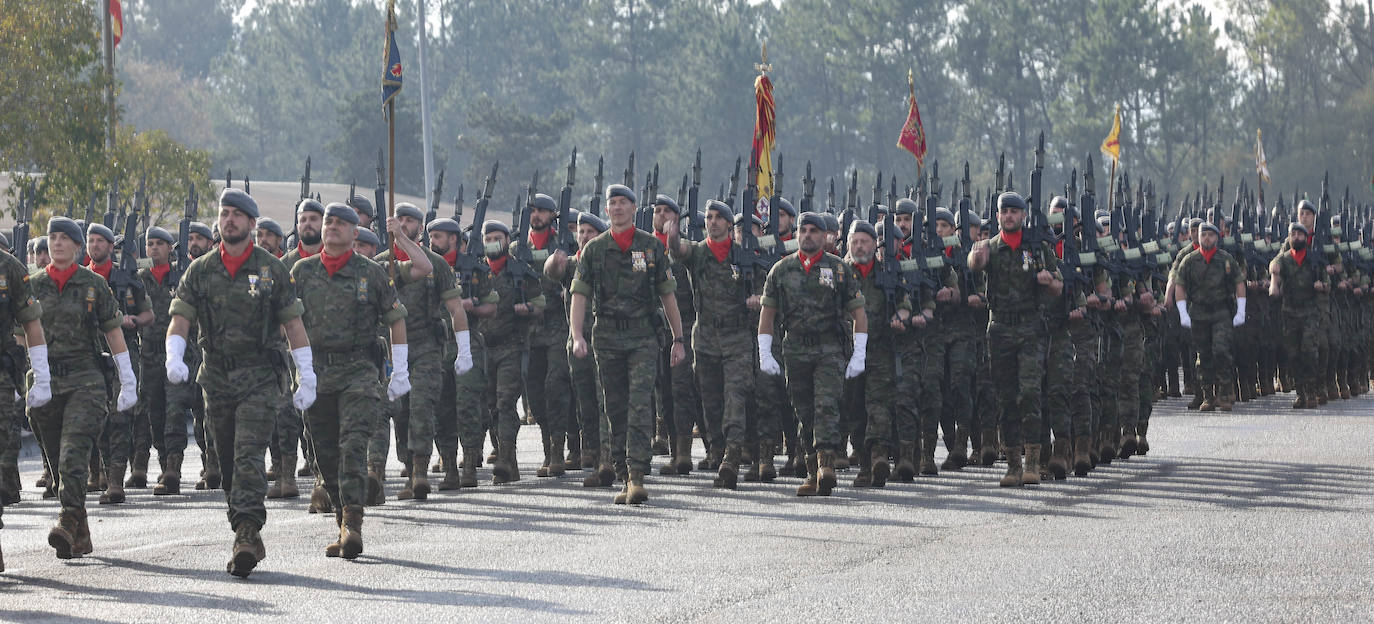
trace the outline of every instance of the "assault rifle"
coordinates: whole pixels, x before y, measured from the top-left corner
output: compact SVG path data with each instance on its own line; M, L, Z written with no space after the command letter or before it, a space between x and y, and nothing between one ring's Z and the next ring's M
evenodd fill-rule
M440 202L443 186L445 174L445 170L441 169L437 178L430 205L425 215L425 224L427 226L431 222L436 219Z
M146 195L146 175L141 179L138 191L134 196L131 212L123 221L123 237L120 245L119 262L112 268L109 284L117 300L121 302L122 310L131 314L136 308L138 300L143 296L144 289L142 281L138 277L137 252L133 249L138 241L138 209L144 202Z
M701 150L698 148L692 170L691 185L688 190L686 211L688 212L688 239L694 242L704 241L704 215L700 213L701 156Z
M494 164L490 175L484 178L482 188L473 211L473 222L468 234L468 242L464 252L457 255L454 268L458 283L464 288L464 296L469 298L475 296L474 288L480 275L490 270L482 260L485 254L485 247L481 231L497 178L499 162ZM459 205L461 211L461 201Z
M170 289L174 290L191 262L189 254L189 241L190 229L198 211L198 201L197 192L193 181L188 181L187 186L188 195L184 205L183 216L178 225L178 242L175 249L175 258L171 263L172 265L164 281L164 285Z
M27 245L29 237L29 222L32 218L32 199L26 199L26 190L21 187L17 194L19 199L15 215L16 221L12 228L10 240L12 253L20 262L24 264L27 272L28 266ZM31 198L33 192L31 183L27 191L27 195Z
M571 206L573 190L575 183L577 156L577 151L574 147L567 169L565 185L561 190L558 202L559 212L556 225L557 230L552 240L554 246L551 251L562 250L570 256L577 252L577 246L573 230L577 224L572 223Z
M589 204L589 212L594 216L600 217L601 205L603 200L604 186L604 177L603 173L604 165L604 157L599 157L597 172L594 181L594 189Z

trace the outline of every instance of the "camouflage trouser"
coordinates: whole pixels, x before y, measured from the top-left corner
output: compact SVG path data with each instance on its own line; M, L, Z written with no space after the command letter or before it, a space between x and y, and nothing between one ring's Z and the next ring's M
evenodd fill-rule
M1050 330L1046 347L1045 368L1042 397L1043 403L1043 425L1041 429L1040 443L1045 444L1051 443L1051 432L1055 440L1066 441L1071 440L1073 434L1071 420L1073 412L1071 405L1075 392L1074 385L1080 383L1073 377L1076 351L1068 327L1063 327Z
M1304 394L1315 391L1320 379L1317 367L1320 340L1315 335L1323 334L1326 330L1314 322L1316 316L1308 312L1296 314L1286 311L1282 314L1285 330L1282 335L1284 350L1290 373L1294 378L1298 390Z
M456 435L456 441L463 448L483 448L490 423L486 395L488 350L475 339L471 345L474 367L460 376L454 376L451 366L445 376L453 380L452 384L445 384L445 394L439 405L453 405L452 410L440 407L445 416L454 418L451 422ZM446 451L455 441L455 437L446 433L440 434L436 425L436 444L441 451Z
M370 419L370 434L366 448L366 465L370 468L374 465L386 465L386 457L389 452L393 423L397 430L397 459L406 464L409 460L407 446L402 436L400 423L404 409L404 397L396 401L385 400L380 402L376 411Z
M941 327L927 334L924 346L923 368L919 376L918 395L919 432L920 436L937 435L944 407L944 383L946 371L946 340L940 335L945 328ZM947 436L953 437L954 431L947 431Z
M1114 396L1118 406L1118 426L1133 431L1138 422L1140 410L1139 406L1140 378L1146 371L1145 367L1143 331L1140 323L1136 318L1122 322L1122 355L1120 373L1115 377Z
M106 373L106 407L107 415L103 429L97 439L96 449L101 459L101 466L108 470L112 465L128 465L134 449L133 442L133 413L138 406L122 412L115 410L119 384L113 370Z
M1137 393L1139 404L1137 415L1137 426L1146 426L1152 413L1156 386L1154 372L1159 364L1161 351L1161 336L1158 325L1154 325L1146 321L1143 338L1144 343L1143 356L1139 388Z
M275 412L274 423L274 431L270 447L270 454L274 460L279 459L283 454L294 455L304 438L304 426L301 412L295 408L290 395L284 393Z
M203 463L211 463L218 464L218 456L214 449L213 436L213 431L206 426L206 418L207 408L205 404L204 391L197 382L187 382L188 393L194 401L192 411L192 428L193 436L201 452Z
M1329 372L1332 366L1330 334L1328 329L1332 323L1333 318L1328 305L1325 310L1320 308L1319 317L1320 319L1316 331L1312 333L1318 345L1318 358L1315 383L1320 388L1326 387L1330 378ZM1319 294L1318 298L1327 296Z
M712 432L721 432L725 444L744 445L749 442L748 429L747 402L754 389L754 358L745 335L736 343L740 348L732 352L721 354L696 353L694 367L706 426Z
M860 377L848 381L855 386L853 412L866 412L863 441L869 449L881 444L893 450L897 441L894 437L894 406L899 380L897 376L894 345L890 341L871 343L866 354L865 371ZM859 447L859 440L855 440L855 446Z
M206 435L219 464L228 507L227 517L232 528L244 522L255 523L259 528L265 524L266 514L264 503L267 487L265 457L274 427L275 416L284 390L276 371L263 371L256 374L244 374L239 376L251 379L253 383L225 385L221 387L200 386L204 394ZM231 374L246 372L234 370Z
M1191 332L1198 357L1197 366L1200 381L1204 389L1215 385L1220 393L1228 394L1235 383L1235 373L1230 348L1232 332L1231 318L1224 318L1212 321L1193 320Z
M955 435L956 429L961 428L967 431L972 431L972 398L974 374L977 366L976 345L975 338L969 335L968 330L960 329L953 338L945 341L944 366L944 384L940 416L940 422L944 435L944 441L947 449L953 449L956 442Z
M60 392L55 391L51 401L42 407L27 409L31 426L42 449L45 465L56 482L62 511L84 510L90 457L107 419L107 401L105 383L98 373L87 372L78 377L70 376L62 383Z
M823 337L817 345L792 345L798 338L788 337L784 342L784 369L787 391L799 422L798 437L799 447L808 454L816 451L835 450L839 441L839 405L843 388L844 372L848 359L837 338Z
M694 372L694 356L690 327L684 327L686 358L675 367L670 367L671 342L660 350L659 374L655 394L658 414L664 421L665 428L672 437L682 436L691 437L693 429L700 421L703 444L707 446L723 443L724 437L718 425L713 427L702 419L702 404Z
M17 423L17 419L20 415L20 403L9 399L14 391L10 382L0 383L0 475L4 470L13 469L17 471L17 453L19 445L20 428ZM6 494L18 494L14 492L6 492L3 488L3 481L0 481L0 528L3 528L3 512ZM13 448L13 457L10 456Z
M1040 398L1045 352L1044 325L1038 314L1032 314L1022 323L1010 324L994 321L989 324L988 332L990 365L1002 411L1001 431L1004 444L1013 447L1038 440L1042 425Z
M654 430L653 392L658 373L659 345L655 337L649 336L637 341L621 338L616 340L614 348L594 337L593 350L600 381L606 424L602 437L603 443L609 446L613 466L618 474L634 471L647 474L650 468Z
M1094 401L1099 375L1099 337L1097 329L1087 320L1071 325L1071 337L1074 347L1074 363L1069 402L1071 434L1075 436L1091 436L1097 431L1099 411Z
M521 425L517 407L524 389L524 380L522 366L522 351L517 343L498 347L489 347L487 353L489 374L486 379L486 397L490 426L496 430L498 443L514 445Z
M414 456L428 458L435 442L435 425L440 403L444 377L442 351L437 345L418 345L420 349L409 352L408 363L412 391L395 401L383 401L378 413L383 414L383 418L390 417L395 431L397 459L404 465L410 466ZM375 423L369 446L368 458L370 462L384 463L391 432L384 421L379 426Z
M1094 431L1101 433L1121 430L1118 403L1115 394L1122 365L1123 353L1123 344L1120 324L1114 320L1108 319L1104 323L1100 339L1100 364L1094 393L1098 417ZM1108 313L1104 316L1110 317L1115 313Z
M577 358L570 353L571 346L567 345L565 349L571 386L576 407L581 448L585 452L601 452L602 446L601 426L604 418L600 403L601 392L598 386L598 376L594 358Z
M759 368L757 349L751 349L752 370L755 392L749 396L748 411L750 418L750 428L754 436L754 441L777 443L781 434L794 445L796 444L797 418L787 391L785 378L781 375L769 375L762 372ZM774 341L773 356L779 363L783 362L780 341Z
M565 345L531 347L525 388L533 418L540 427L543 437L566 436L573 424L571 386Z
M1001 407L993 377L991 373L991 361L989 355L989 346L987 341L985 327L984 333L975 344L977 359L977 367L974 395L974 409L971 421L975 431L997 428L1001 420Z
M894 423L893 432L896 442L911 442L920 440L920 414L916 397L921 387L926 358L922 339L909 339L898 340L897 347L901 358L902 372L900 379L895 380L897 387L901 389L900 393L894 392L892 414Z
M139 379L140 401L145 406L152 446L157 450L160 459L171 453L184 453L188 443L188 425L199 402L194 383L170 384L166 381L165 367L145 362L142 368L144 375Z
M313 405L305 411L305 420L310 430L318 473L334 507L363 506L365 498L367 447L374 424L375 415L383 410L382 400L378 396L378 384L363 382L342 392L320 394Z

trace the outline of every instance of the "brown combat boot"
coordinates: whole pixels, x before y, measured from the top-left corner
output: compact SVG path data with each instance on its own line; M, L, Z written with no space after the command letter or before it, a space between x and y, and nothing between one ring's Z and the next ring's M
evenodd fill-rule
M1098 435L1098 465L1110 465L1117 455L1117 450L1114 445L1117 439L1118 433L1114 427L1109 430L1100 431Z
M342 509L338 509L333 512L336 520L336 541L326 546L325 553L327 557L336 558L340 556L342 552L343 540L343 513Z
M755 458L755 465L759 466L759 478L761 482L770 483L774 481L777 477L777 472L774 465L774 456L777 448L776 443L770 442L763 442L758 445L758 453Z
M457 455L456 451L440 451L440 458L439 462L442 466L444 475L438 486L439 491L446 491L460 488L459 479L459 467L457 463Z
M998 436L997 429L992 428L983 429L980 441L980 464L984 466L993 466L998 458L999 453L998 448Z
M127 488L140 489L147 488L147 472L150 459L150 452L147 450L141 450L136 452L132 460L132 465L129 479L123 484Z
M1090 456L1089 449L1092 445L1090 436L1084 435L1079 435L1074 438L1074 470L1076 475L1080 477L1086 476L1093 467Z
M1118 455L1118 459L1127 459L1135 454L1138 445L1135 425L1126 424L1122 428L1122 434L1118 446L1119 450Z
M64 560L71 559L75 553L79 521L77 513L84 514L84 510L74 511L60 511L58 524L51 529L48 535L48 542L56 551L56 558Z
M884 487L891 473L888 458L888 448L882 444L874 444L870 450L869 457L869 463L871 467L872 477L872 487L879 488Z
M195 487L196 490L210 490L219 489L222 481L218 460L214 453L203 454L203 474L201 478L197 483Z
M426 500L431 491L431 487L425 469L430 461L428 456L413 455L411 463L412 467L411 476L406 488L411 496L402 498L398 493L398 499Z
M1298 410L1307 408L1307 398L1302 390L1299 390L1296 394L1295 399L1290 409Z
M808 475L802 485L797 488L796 496L817 496L819 492L818 474L819 472L819 460L817 454L813 453L805 456L804 462L808 471Z
M852 487L857 488L864 488L871 487L873 482L872 467L872 463L870 457L866 455L860 458L858 465L859 469L852 482Z
M1216 387L1208 385L1201 388L1202 392L1203 400L1198 409L1202 412L1211 412L1216 411L1219 400Z
M93 548L88 520L88 517L83 509L82 513L78 514L78 521L73 549L74 554L81 555L92 554Z
M266 558L265 547L261 539L258 528L253 522L242 521L235 530L235 540L230 562L228 563L227 570L230 574L242 578L246 578L261 560Z
M369 463L367 474L367 481L365 495L365 504L371 506L384 505L386 501L386 496L384 486L384 464L380 463Z
M332 503L325 488L321 479L317 477L313 489L308 509L308 513L329 513L334 511Z
M551 476L550 469L550 465L556 460L552 455L552 442L550 436L541 436L543 452L543 460L541 465L537 468L535 473L536 477L545 478ZM561 462L561 457L557 460Z
M934 459L934 453L939 441L938 435L934 433L922 434L921 449L921 457L919 467L919 471L921 475L930 476L938 475L938 467Z
M172 452L166 458L164 471L158 482L153 489L154 496L175 495L180 493L181 470L183 458L182 453Z
M649 497L647 490L644 485L644 473L639 471L630 471L628 476L626 492L628 496L627 501L629 505L639 505L647 501Z
M692 470L692 457L693 437L689 435L680 435L673 438L674 447L673 460L673 474L685 476L690 474ZM711 455L708 459L708 463L713 466L721 460L715 455Z
M516 453L516 446L513 440L498 444L496 462L492 465L493 485L512 483L520 480L520 476Z
M959 470L968 463L967 452L969 437L969 431L965 428L961 426L956 428L955 442L953 446L950 450L945 461L940 465L940 469L947 470Z
M126 496L123 486L125 473L127 466L123 462L109 466L107 490L99 497L99 504L120 504L125 502Z
M735 490L737 486L740 460L742 452L741 447L735 443L728 443L716 478L713 483L714 487Z
M1225 412L1230 412L1233 410L1234 402L1234 398L1229 392L1220 393L1218 397L1216 406L1218 410Z
M602 487L601 479L597 470L586 471L583 480L582 487ZM591 460L594 464L598 461L600 453L598 449L593 449L589 448L583 450L583 461Z
M1026 444L1024 447L1024 453L1025 463L1022 471L1021 482L1024 485L1038 485L1042 482L1039 467L1042 445L1038 444Z
M340 540L342 545L341 557L349 560L354 559L363 552L362 526L364 513L364 507L356 505L351 505L344 508L343 515L343 523Z
M478 447L465 447L463 450L463 459L460 465L461 471L459 479L459 488L475 488L478 484L476 470L482 458L482 450L480 446Z
M582 446L580 461L582 470L594 470L597 466L597 461L598 453L596 447Z
M759 482L761 477L763 460L758 456L760 445L756 443L744 445L741 455L741 461L749 464L749 469L743 473L742 477L745 482Z
M295 498L299 497L299 489L297 484L295 475L296 469L296 455L292 454L284 454L282 460L283 469L280 473L276 486L279 490L281 498Z
M1006 474L999 480L999 487L1020 487L1023 482L1023 468L1021 458L1022 446L1011 445L1006 448L1007 464L1008 468Z
M1053 442L1051 456L1047 465L1049 472L1055 480L1064 480L1067 476L1070 451L1070 446L1067 438L1060 438L1056 436Z
M1190 410L1199 410L1205 401L1204 392L1195 392L1187 407Z
M622 482L622 490L613 498L613 504L621 505L627 504L629 497L630 482L628 473L617 472L614 477Z
M566 435L552 435L551 440L548 475L551 477L560 477L565 475L567 470L566 464L563 455L566 442Z
M898 454L898 460L894 471L896 480L900 482L912 482L916 473L916 460L918 441L899 441Z
M1146 436L1148 428L1148 421L1140 421L1137 426L1137 443L1136 454L1142 456L1146 455L1149 450L1149 444Z
M836 472L837 453L832 450L823 450L818 452L818 463L819 473L817 494L821 496L829 496L837 483Z

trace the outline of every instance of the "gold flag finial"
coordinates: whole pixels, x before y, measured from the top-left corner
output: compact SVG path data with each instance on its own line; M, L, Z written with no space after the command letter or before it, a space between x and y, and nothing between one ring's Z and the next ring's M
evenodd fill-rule
M756 69L761 74L765 74L771 71L771 66L768 62L767 47L766 42L763 42L761 50L761 63L754 64Z
M908 83L910 95L914 101L914 79L912 70L909 67L908 72Z

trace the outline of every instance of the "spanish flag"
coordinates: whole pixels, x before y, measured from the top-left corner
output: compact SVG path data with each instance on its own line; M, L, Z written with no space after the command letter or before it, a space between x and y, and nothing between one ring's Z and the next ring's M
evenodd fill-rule
M898 146L913 154L918 162L918 167L924 169L924 158L927 152L926 139L920 114L914 94L914 82L910 69L908 74L909 90L909 113L899 135Z
M111 34L113 41L113 46L117 47L122 39L123 30L122 9L120 0L111 0L109 6L111 21Z
M772 84L766 74L760 73L755 82L756 110L756 122L752 144L751 159L758 170L756 183L759 190L758 201L765 202L773 193L773 172L771 162L771 153L775 146L775 106L772 93Z
M1119 162L1120 152L1120 145L1119 141L1121 128L1120 104L1116 106L1113 126L1109 134L1104 140L1101 146L1101 150L1104 156L1111 159L1113 163Z

